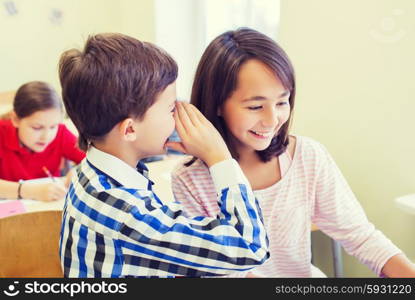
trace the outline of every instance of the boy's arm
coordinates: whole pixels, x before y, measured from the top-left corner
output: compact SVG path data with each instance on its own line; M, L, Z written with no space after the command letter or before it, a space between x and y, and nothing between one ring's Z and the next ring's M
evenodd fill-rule
M137 260L145 264L147 260L160 260L168 270L177 270L176 275L189 276L202 276L223 275L238 271L243 271L263 263L268 257L268 241L263 223L258 212L257 204L253 194L236 161L232 159L219 163L211 168L213 178L218 182L220 213L218 217L197 217L190 219L183 214L181 205L177 203L169 203L163 206L158 205L153 195L149 194L139 202L143 204L131 209L130 215L126 216L119 230L121 234L120 239L127 243L129 249L136 249ZM142 258L144 252L147 259Z
M186 170L178 169L172 173L171 183L172 191L176 201L180 202L183 206L187 215L194 216L209 216L213 217L218 215L220 208L216 199L216 197L211 197L209 196L216 192L212 179L210 181L210 174L208 170L203 168L201 171L198 167L198 174L192 174L195 176L190 176L187 172L192 172L192 170ZM233 278L254 277L248 270L243 272L234 272L223 277Z

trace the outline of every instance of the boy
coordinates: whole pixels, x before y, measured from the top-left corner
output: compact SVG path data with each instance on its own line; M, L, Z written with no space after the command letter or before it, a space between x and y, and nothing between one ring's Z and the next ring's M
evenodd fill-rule
M175 81L177 77L177 65L169 55L155 46L121 34L99 34L89 38L82 52L74 49L66 52L61 57L59 71L64 103L67 113L79 131L80 147L88 151L86 159L78 167L67 195L63 216L60 245L60 256L65 277L123 277L127 276L146 277L211 276L228 274L236 270L246 270L263 263L268 257L268 241L257 204L251 189L237 163L233 160L221 136L199 111L189 104L176 103ZM146 177L146 168L138 162L142 158L163 153L167 145L191 155L199 157L209 166L216 185L221 213L217 218L203 217L188 218L183 214L181 205L175 202L165 203L151 191L152 182ZM175 127L183 142L166 144Z

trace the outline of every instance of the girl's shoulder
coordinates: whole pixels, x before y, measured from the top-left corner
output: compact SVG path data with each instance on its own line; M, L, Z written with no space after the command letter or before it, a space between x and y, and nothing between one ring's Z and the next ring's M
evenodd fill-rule
M0 138L9 138L10 135L13 134L13 133L15 129L10 119L0 119Z
M10 119L0 119L0 128L4 128L12 126L12 123Z
M325 146L320 142L310 137L303 136L299 135L291 135L290 137L294 138L295 142L294 159L300 159L298 158L306 159L323 157L327 155L327 150ZM290 141L291 143L291 138Z

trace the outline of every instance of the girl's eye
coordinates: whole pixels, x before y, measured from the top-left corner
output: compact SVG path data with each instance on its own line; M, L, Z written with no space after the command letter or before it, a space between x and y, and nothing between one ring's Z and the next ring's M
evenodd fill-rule
M278 106L282 106L287 105L290 103L287 101L283 101L285 102L281 102L277 103Z
M41 130L43 128L39 127L32 127L32 129L37 130Z
M258 110L262 108L262 106L251 106L247 108L250 110Z

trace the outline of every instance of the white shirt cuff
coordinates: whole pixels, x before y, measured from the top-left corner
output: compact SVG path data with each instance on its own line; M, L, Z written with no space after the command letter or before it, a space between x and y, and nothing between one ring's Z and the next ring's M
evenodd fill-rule
M235 185L244 184L249 186L249 183L242 171L239 165L235 159L228 159L215 164L209 168L209 170L215 186L217 194L220 194L224 188L228 188Z

